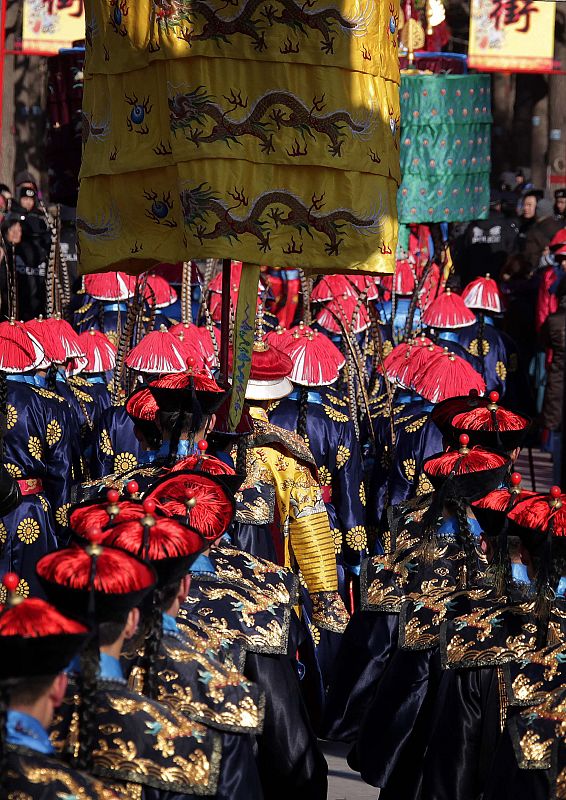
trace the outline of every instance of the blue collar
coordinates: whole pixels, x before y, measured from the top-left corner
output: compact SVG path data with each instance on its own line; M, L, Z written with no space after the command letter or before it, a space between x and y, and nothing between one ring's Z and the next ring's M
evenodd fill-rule
M7 743L14 745L21 746L46 755L50 755L54 753L54 749L51 743L47 732L36 718L22 712L12 710L8 710L6 728Z
M105 303L103 307L104 312L125 311L128 309L126 303Z
M459 527L458 522L455 516L451 516L442 523L435 533L440 536L447 536L451 534L459 534ZM471 531L475 538L479 538L482 532L482 529L479 523L476 519L468 517L468 522Z
M35 375L34 378L34 384L39 388L47 388L47 378L41 375Z
M484 323L489 326L494 326L495 322L493 318L484 313Z
M520 563L512 562L511 565L512 578L515 583L530 585L531 581L529 577L526 565Z
M36 381L37 376L24 374L7 374L6 379L11 382L18 383L23 383L31 385L36 385L35 381Z
M86 375L86 380L91 384L106 384L106 382L105 378L100 375Z
M150 464L158 460L168 458L170 447L170 441L164 441L158 450L152 450L142 451L138 457L139 464ZM179 459L184 458L195 453L197 449L195 444L193 443L191 449L189 440L180 439L178 444L176 457Z
M124 675L119 660L102 652L100 654L100 678L110 680L124 680Z
M324 401L322 397L318 392L308 390L308 402L310 403L322 405ZM286 399L297 400L297 402L300 398L300 389L295 389L292 393L288 395Z
M459 338L458 334L454 331L442 330L438 332L437 336L439 340L452 342L459 343Z
M166 613L163 613L162 618L162 625L164 633L178 633L179 631L175 618L170 615Z
M209 573L215 574L215 569L210 559L205 554L200 554L193 563L190 568L190 574Z

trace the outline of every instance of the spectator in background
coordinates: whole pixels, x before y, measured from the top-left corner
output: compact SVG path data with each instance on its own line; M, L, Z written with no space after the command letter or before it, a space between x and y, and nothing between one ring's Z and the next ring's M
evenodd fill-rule
M4 218L0 226L1 238L0 267L0 319L8 319L16 309L10 309L10 283L18 273L19 269L25 267L22 256L22 243L23 231L22 224L24 216L10 211Z
M547 265L541 273L536 308L536 330L540 331L548 315L556 311L558 306L557 289L563 277L566 266L566 227L564 227L555 234L548 246L548 254L545 260Z
M12 204L13 211L21 216L22 240L19 245L16 262L17 280L19 303L18 316L25 321L45 313L46 291L46 275L51 243L51 231L43 213L38 207L37 198L37 190L30 185L30 180L19 184L17 191L17 203Z
M527 252L527 239L531 230L536 224L538 220L537 215L537 206L541 193L537 190L530 190L525 193L522 199L519 217L518 251L524 254L534 268L538 267L538 262L533 263L532 258L532 252Z
M561 439L563 408L564 375L566 346L566 276L562 276L556 291L557 309L547 317L541 330L541 345L552 352L552 359L547 368L547 379L541 418L541 423L546 432L545 439L545 447L553 454L554 472L553 480L556 484L560 484L561 452Z
M10 211L12 199L12 194L10 188L5 184L0 183L0 220Z

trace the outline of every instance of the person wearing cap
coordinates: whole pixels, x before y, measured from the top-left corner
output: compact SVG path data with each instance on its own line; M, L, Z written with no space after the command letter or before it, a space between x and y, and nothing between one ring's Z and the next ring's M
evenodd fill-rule
M274 340L293 361L293 369L289 377L295 386L292 393L270 405L268 415L271 423L301 436L309 447L316 463L323 496L335 542L335 549L339 572L344 591L344 579L348 573L358 575L362 558L367 552L367 538L365 528L365 514L366 498L363 478L361 449L346 401L334 389L345 361L341 353L325 335L302 324Z
M0 795L4 798L41 798L45 800L58 800L63 797L80 797L86 800L118 800L118 796L101 782L73 768L57 757L48 733L53 717L65 696L67 684L66 667L85 645L90 633L87 626L63 614L53 606L38 598L23 599L15 592L20 579L14 572L3 576L3 600L0 611Z
M333 539L320 487L316 477L316 464L312 455L301 438L270 423L266 411L270 403L291 394L293 385L287 376L293 371L290 358L267 342L263 334L261 313L258 318L249 379L245 395L253 422L253 433L240 439L244 453L234 454L238 463L246 464L247 471L243 488L260 482L272 485L275 498L275 516L271 518L271 536L278 563L301 570L312 606L311 622L318 627L340 633L345 627L348 616L338 590L338 582ZM247 542L242 548L261 555L265 553L265 542ZM239 545L237 525L234 531L234 543Z
M222 739L222 756L216 798L262 798L252 746L253 736L261 731L263 720L263 696L257 687L247 682L237 670L222 665L209 653L205 641L191 643L175 621L180 605L187 597L190 585L189 569L208 544L194 528L155 513L156 501L150 498L143 501L143 516L116 522L104 532L103 543L142 558L154 568L157 576L156 586L141 611L142 644L135 655L130 655L123 663L131 687L153 699L158 699L173 710L187 715L189 719L219 732ZM201 680L204 673L210 676L209 682ZM125 511L117 515L120 520L128 515ZM193 481L200 480L198 474L192 476Z
M37 563L37 573L48 595L62 609L72 608L75 614L92 621L96 635L69 668L69 684L63 704L53 723L51 740L62 755L127 795L137 791L138 796L163 800L173 800L200 795L215 797L222 754L221 738L210 729L191 722L187 717L128 688L120 661L128 642L134 639L139 628L140 606L155 586L156 574L149 565L122 550L91 543L59 550L45 556Z
M47 222L43 211L39 208L37 200L37 188L26 183L16 188L16 194L17 202L12 203L12 211L22 217L22 240L20 246L23 264L19 265L18 272L18 293L21 300L21 307L18 312L18 317L27 320L46 312L46 286L45 281L50 254L51 240L51 230Z
M561 221L563 226L566 224L566 187L555 190L554 195L554 207L553 205L554 216L557 221Z
M556 485L547 495L532 493L510 506L505 505L509 533L520 536L529 579L533 581L530 595L521 603L500 601L445 622L441 638L443 663L450 667L442 676L423 774L422 800L442 800L455 797L489 796L489 783L496 780L501 787L501 766L497 760L520 715L516 705L537 703L537 698L548 699L557 686L563 691L564 684L563 653L566 644L564 618L564 593L566 565L564 549L564 496ZM553 748L553 735L547 728L544 747ZM516 758L528 758L519 751L526 741L515 740L519 745ZM553 796L546 785L547 794L535 795L546 798ZM494 508L501 509L501 502L495 502ZM554 744L560 735L557 727ZM534 749L529 760L536 758Z

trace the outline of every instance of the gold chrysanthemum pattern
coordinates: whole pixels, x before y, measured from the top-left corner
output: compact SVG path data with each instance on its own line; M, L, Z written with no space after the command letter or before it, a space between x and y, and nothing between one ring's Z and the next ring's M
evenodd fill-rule
M100 434L99 445L102 452L106 455L110 456L114 455L114 451L112 445L108 431L105 429L103 429Z
M13 478L18 479L22 479L22 472L20 468L16 465L10 462L6 462L5 467L8 472Z
M69 522L69 510L71 506L69 502L59 507L56 512L55 515L56 522L63 527L68 526Z
M505 364L501 361L497 361L495 368L496 373L500 380L505 381L507 376L507 369Z
M7 540L7 531L6 527L4 523L0 522L0 543L4 544Z
M57 420L51 420L48 424L46 430L46 438L47 444L51 447L58 443L61 438L62 434L62 430L60 425Z
M326 466L322 465L318 470L319 482L321 486L331 486L332 477L330 472Z
M343 540L342 533L339 528L332 528L331 531L333 539L334 549L335 554L341 553Z
M123 452L117 454L114 460L114 471L120 473L136 467L137 463L137 459L132 453L128 452Z
M349 418L346 414L338 411L330 405L323 404L323 407L326 414L332 421L339 422L347 422Z
M44 495L40 493L37 496L44 511L47 512L49 511L49 505L47 500L44 496Z
M486 339L482 339L482 345L480 350L480 341L477 339L473 339L470 343L467 349L470 354L474 356L480 356L483 351L483 356L485 356L489 353L490 349L489 343Z
M26 517L18 524L16 532L18 539L25 544L32 544L40 537L40 528L38 522L34 519L30 517Z
M353 550L361 551L367 548L367 535L364 526L355 526L348 530L345 537L347 545Z
M407 459L403 460L402 464L404 473L408 481L412 481L415 477L416 465L416 461L412 457Z
M6 418L7 416L6 425L8 431L13 428L17 421L18 417L16 408L12 405L8 404L6 408Z
M28 582L22 578L21 578L16 589L16 594L22 598L26 598L30 595L30 590ZM7 598L7 593L6 588L2 585L0 588L0 605L5 605Z
M360 500L363 506L366 506L366 496L365 485L361 482L359 489L359 494Z
M319 646L321 637L319 628L313 624L309 624L309 629L315 646Z
M351 451L344 445L339 445L337 449L336 458L336 464L339 469L345 465L349 459L351 455Z
M419 475L417 488L416 492L417 496L428 494L434 491L433 486L429 479L424 472Z
M42 460L43 456L43 449L41 440L35 436L30 436L28 443L28 451L32 457L38 460Z

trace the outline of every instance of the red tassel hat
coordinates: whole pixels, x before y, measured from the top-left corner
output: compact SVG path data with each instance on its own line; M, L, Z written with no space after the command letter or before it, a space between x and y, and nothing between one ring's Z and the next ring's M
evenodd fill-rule
M467 307L476 311L483 311L492 314L499 314L501 311L501 299L499 289L496 281L491 278L489 274L484 277L479 277L467 285L462 293L462 298Z
M90 635L90 628L64 615L53 606L39 598L32 597L24 599L16 593L19 579L15 573L7 573L2 580L7 596L7 603L0 607L0 683L27 678L56 675L62 672L85 645Z
M480 406L484 407L488 405L489 399L485 397L481 397L476 389L472 389L465 395L450 397L443 401L437 404L431 412L431 419L445 436L451 435L453 431L451 424L454 417L459 414L476 408Z
M135 295L136 283L136 277L128 275L122 272L110 272L98 274L88 275L83 278L83 283L84 291L92 297L97 300L118 302L127 300Z
M260 306L256 321L255 339L253 346L249 379L246 388L245 399L259 401L280 399L291 393L293 386L289 378L293 368L293 362L286 354L268 343L263 331L263 314ZM229 371L233 372L233 352L231 349L229 359Z
M149 490L146 497L155 501L155 510L188 525L210 544L222 536L231 524L235 511L235 500L220 477L195 471L178 471L160 481Z
M67 370L70 375L74 375L80 372L87 374L93 374L107 372L113 370L115 365L117 348L108 338L105 334L94 329L91 329L83 333L79 334L78 338L81 346L85 354L83 358L76 359L72 359Z
M236 473L234 469L224 462L212 455L207 455L208 444L206 440L202 440L197 443L197 453L185 457L176 462L170 469L170 474L181 471L199 471L208 475L212 475L216 476L232 495L238 491L245 479L244 475Z
M433 343L425 344L426 339L418 339L413 342L411 346L407 351L403 360L398 366L396 370L396 380L398 384L406 388L414 389L417 393L416 384L424 368L430 368L435 361L444 353L443 349Z
M466 360L445 350L430 362L424 362L420 370L413 375L413 387L415 391L430 402L435 404L451 397L461 396L467 391L474 390L481 394L485 393L486 387L485 382L481 376Z
M479 404L474 408L465 410L452 416L451 425L453 432L453 439L457 439L461 433L467 433L472 443L509 452L522 445L529 431L531 424L531 420L497 405L500 395L496 392L490 392L488 405Z
M179 338L168 331L163 325L159 331L153 331L145 335L139 344L130 350L125 360L126 366L135 371L146 374L182 373L186 371L189 359L193 359L193 363L202 369L204 365L203 360L198 348L192 346L187 342L181 342Z
M77 334L68 322L57 317L44 318L40 317L24 323L26 328L40 344L45 354L44 363L40 366L47 366L51 363L64 364L70 359L81 359L85 354Z
M108 489L106 496L106 501L94 503L89 501L76 505L70 514L69 519L71 530L81 538L96 542L100 539L100 534L112 525L128 521L141 519L145 512L139 502L134 502L131 498L138 496L139 486L136 481L130 480L126 487L130 499L120 499L120 494L117 489Z
M355 287L356 291L355 296L359 296L359 294L364 293L369 301L379 299L379 286L375 276L363 275L359 274L357 275L350 275L346 276L350 284Z
M320 332L301 324L289 331L290 335L282 344L281 349L291 359L293 366L289 378L293 383L303 386L326 386L335 383L339 377L339 370L344 366L345 362L343 355L330 339Z
M358 293L352 284L344 274L329 274L321 276L314 286L312 290L310 298L312 303L325 303L330 301L339 296L347 296L353 299L357 299Z
M508 472L511 461L501 453L479 447L468 448L469 437L464 433L460 437L460 446L458 450L451 450L433 455L424 462L423 470L435 489L442 489L444 499L455 498L464 498L469 502L479 499L502 484Z
M413 264L407 259L398 259L396 262L395 271L392 284L392 291L398 296L412 296L416 286L416 273Z
M119 549L150 563L157 575L159 588L181 580L188 572L193 562L210 545L195 530L168 517L160 517L155 514L156 504L154 499L146 498L143 502L144 515L141 519L121 523L111 528L103 539L104 545Z
M154 307L158 309L165 308L173 303L177 300L177 293L165 278L157 275L148 275L146 284L146 288L144 298L150 307Z
M495 489L472 503L473 510L486 536L495 536L500 534L507 519L507 515L518 503L536 496L535 492L521 488L522 477L517 471L510 475L507 485ZM505 524L505 533L507 529Z
M44 354L43 349L38 341L26 328L22 323L11 321L0 322L0 371L6 373L17 374L33 370L40 366L44 360Z
M36 573L47 596L57 607L85 619L95 619L97 623L119 620L132 609L138 607L146 595L156 586L156 575L152 568L142 561L120 550L93 543L83 546L77 545L58 550L40 558L36 565Z
M148 384L148 388L159 410L168 412L181 411L193 413L197 410L200 414L209 415L214 413L225 400L228 393L220 388L214 379L202 370L198 371L189 366L188 372L165 375Z
M468 308L460 296L451 292L449 287L444 292L437 296L424 311L421 318L423 324L434 329L456 329L466 327L476 322L476 318L472 311Z
M180 322L170 327L169 332L176 336L183 342L187 342L191 348L197 349L200 353L203 360L210 366L214 365L216 357L210 331L206 327L201 328L191 323L184 323Z
M342 334L341 323L346 330L355 334L365 331L371 324L367 308L357 298L347 294L341 294L333 298L316 316L316 321L319 326L333 334Z

